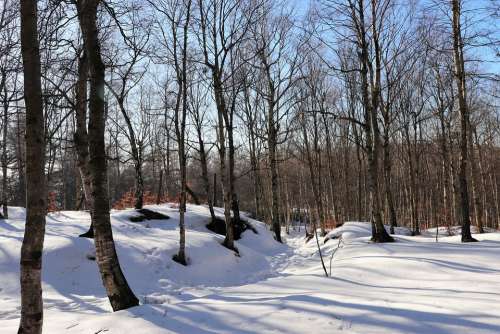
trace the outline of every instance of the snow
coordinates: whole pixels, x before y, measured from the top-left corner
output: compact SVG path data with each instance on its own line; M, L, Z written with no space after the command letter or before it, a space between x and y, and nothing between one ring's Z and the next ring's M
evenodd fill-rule
M328 233L325 237L325 240L336 239L342 235L342 240L347 240L356 239L362 237L371 237L371 230L366 222L347 222ZM411 231L405 227L395 227L395 235L411 235ZM389 226L386 226L387 233L390 229Z
M344 244L335 254L332 264L332 278L324 277L315 240L305 243L303 234L296 233L286 237L286 246L276 243L264 224L250 219L258 232L246 231L236 244L241 254L240 258L219 244L224 239L205 228L209 215L206 207L189 205L187 213L187 252L191 264L185 268L170 259L177 249L178 231L178 212L171 204L147 207L168 215L172 219L134 223L127 219L134 214L132 210L112 212L113 231L122 268L134 291L140 299L142 305L128 310L112 313L101 283L95 262L86 257L93 252L93 241L76 237L88 229L89 215L83 212L61 212L48 215L43 271L45 312L44 327L46 333L273 333L500 333L500 312L498 305L500 278L500 233L478 234L479 243L461 244L459 236L447 236L443 233L436 244L432 230L419 237L408 236L408 230L398 229L395 244L374 244L369 242L370 224L354 222L347 223L331 232L330 237L342 236ZM19 257L25 212L19 208L9 208L10 220L0 220L0 326L2 333L16 333L19 319ZM337 240L320 241L328 270L330 253L338 246Z

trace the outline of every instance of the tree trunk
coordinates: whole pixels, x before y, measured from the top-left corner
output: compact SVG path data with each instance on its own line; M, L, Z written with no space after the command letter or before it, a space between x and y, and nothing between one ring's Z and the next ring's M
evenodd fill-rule
M390 225L390 233L393 234L396 232L394 230L397 225L397 220L396 213L394 205L394 199L392 189L392 184L391 180L392 176L392 163L390 153L389 128L391 123L390 116L390 111L389 106L386 105L383 112L384 123L383 140L383 165L385 189L385 195L387 203L388 212Z
M317 218L321 224L322 214L322 209L319 189L318 184L318 178L315 171L317 169L314 163L312 154L312 150L307 132L305 116L304 114L301 115L302 121L302 126L303 138L306 152L306 156L308 164L310 177L310 182L315 202L316 210L317 214ZM324 232L324 227L322 227L322 232ZM314 224L315 229L317 224ZM313 232L316 233L316 231Z
M213 206L216 207L218 206L217 195L217 173L214 173L213 176Z
M8 167L7 146L8 117L9 102L7 96L7 87L8 86L4 85L4 91L5 99L3 105L3 123L2 146L2 153L1 157L2 167L2 196L1 200L3 218L8 219L8 195L7 171Z
M78 58L78 79L76 89L76 129L74 136L75 149L77 154L77 165L81 178L86 208L92 212L92 204L91 177L89 167L89 160L88 137L86 120L87 122L87 89L88 67L86 56L84 54ZM92 222L89 229L86 233L80 235L80 237L94 238Z
M269 164L271 175L271 211L272 227L275 234L275 237L278 242L282 242L281 235L281 228L279 220L279 213L278 190L278 181L277 164L276 153L277 137L274 118L274 107L273 103L269 103L268 118L268 137L269 159ZM274 92L270 93L274 95Z
M240 223L241 219L240 217L239 202L238 196L236 192L235 162L234 134L233 133L233 123L231 119L228 126L227 124L226 128L228 140L228 146L229 178L228 176L229 182L229 186L231 194L231 208L233 212L234 221L238 224ZM232 115L230 117L232 120Z
M393 234L396 232L394 230L397 225L397 220L392 190L391 173L391 168L390 151L388 131L385 129L384 136L384 145L383 143L384 157L383 161L384 167L384 172L385 192L388 209L390 225L390 233Z
M17 127L16 136L16 156L18 173L19 181L18 193L16 196L16 203L21 206L26 207L26 193L25 170L25 162L23 151L23 147L24 147L22 139L22 131L20 127L21 125L20 118L20 114L21 113L17 112L16 119L16 129Z
M157 195L156 203L157 205L160 204L161 200L163 196L163 168L160 167L158 188Z
M360 50L359 55L361 66L361 84L363 107L364 105L365 121L364 127L366 134L366 148L368 163L368 179L369 201L371 214L372 228L372 241L377 242L387 242L394 241L392 237L385 230L381 215L380 190L378 182L379 172L378 164L379 160L379 156L380 138L377 115L380 84L380 52L378 48L377 34L375 30L376 24L372 24L375 51L376 57L376 76L371 92L371 100L368 78L368 69L369 59L368 46L366 38L363 1L360 0L360 5L359 18L360 22L359 27L359 38ZM372 20L375 21L375 6L372 0Z
M142 172L142 158L139 157L139 152L137 158L135 158L134 169L135 167L135 201L134 208L137 209L142 209L143 207L144 189L144 184Z
M217 70L213 69L213 75L214 93L217 109L218 119L217 132L218 146L220 165L220 178L222 187L224 207L224 212L226 228L226 235L223 244L226 247L235 251L234 240L233 223L231 219L231 209L233 198L231 180L227 181L226 154L226 144L225 133L226 129L224 125L224 115L227 111L226 110L222 85Z
M479 233L484 233L483 222L483 208L481 200L481 196L479 187L481 182L479 173L479 169L473 141L473 136L474 130L469 121L469 127L468 146L470 158L471 181L471 185L474 205L474 216L476 225Z
M45 231L45 218L47 206L46 178L45 173L45 147L44 118L42 100L40 55L37 26L37 1L22 0L20 4L21 30L21 49L23 61L24 77L24 94L26 110L26 206L27 210L24 236L21 249L20 272L21 296L21 318L18 333L35 334L42 334L43 316L42 283L41 281L43 244Z
M455 78L457 89L459 105L461 133L460 140L460 159L458 179L459 183L460 195L461 220L462 226L462 242L472 242L477 240L472 237L470 227L470 218L469 195L467 181L468 149L468 139L469 113L467 103L466 83L465 74L463 54L463 43L461 33L461 25L460 21L461 11L459 0L452 0L453 30L453 50L455 70Z
M96 261L98 265L102 280L113 310L117 311L138 305L138 300L130 288L122 272L115 247L110 219L107 183L107 164L105 150L105 108L104 101L105 69L101 56L97 22L97 10L100 0L85 0L77 3L78 15L80 26L82 32L90 73L90 99L88 132L89 138L89 162L93 203L91 216L94 229L94 239L96 250Z
M200 158L200 164L202 172L202 177L207 198L207 202L209 209L212 221L215 222L216 218L214 208L214 198L215 194L212 194L209 177L208 172L207 153L206 155L205 145L203 140L201 123L200 126L197 126L197 132L199 148ZM216 182L214 179L214 184Z

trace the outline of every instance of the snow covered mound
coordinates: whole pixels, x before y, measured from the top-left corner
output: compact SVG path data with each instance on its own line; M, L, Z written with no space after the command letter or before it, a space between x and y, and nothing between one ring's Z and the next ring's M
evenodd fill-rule
M331 239L337 239L342 235L343 240L348 240L360 238L365 237L371 237L371 224L367 222L345 222L342 226L335 228L324 237L324 243ZM411 231L405 227L395 227L395 235L411 235ZM389 232L390 228L389 226L385 226L387 231Z
M168 215L171 219L163 220L147 220L140 222L132 222L130 218L138 215L133 209L112 212L112 223L117 250L122 268L133 290L143 303L155 302L174 291L181 293L185 287L215 287L238 285L257 281L272 276L274 272L269 257L283 250L285 246L277 243L263 223L246 218L258 232L245 231L236 245L240 252L240 256L222 246L223 237L208 230L205 226L210 220L209 210L203 206L188 205L186 216L186 249L189 265L183 266L173 261L172 256L177 253L179 236L178 221L178 209L172 205L153 205L146 208ZM102 299L102 307L108 309L104 291L96 263L92 259L95 253L92 240L77 237L88 229L90 222L89 213L78 211L63 211L48 214L43 263L44 298L56 304L67 303L69 309L73 303L90 300L94 301ZM19 300L19 258L24 226L25 213L23 208L9 208L9 220L0 220L0 289L1 303L0 320L18 316ZM221 216L223 211L217 211Z

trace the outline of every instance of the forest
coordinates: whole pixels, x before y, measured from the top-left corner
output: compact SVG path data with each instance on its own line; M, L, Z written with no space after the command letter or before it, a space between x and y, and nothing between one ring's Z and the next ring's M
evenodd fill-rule
M500 2L496 0L1 0L0 7L0 299L0 326L19 333L129 333L133 326L140 333L336 333L341 331L371 333L500 333L500 323L493 310L500 240ZM435 310L433 304L453 305L453 310ZM267 296L261 306L251 289ZM402 307L411 294L413 304ZM295 288L301 295L285 294Z

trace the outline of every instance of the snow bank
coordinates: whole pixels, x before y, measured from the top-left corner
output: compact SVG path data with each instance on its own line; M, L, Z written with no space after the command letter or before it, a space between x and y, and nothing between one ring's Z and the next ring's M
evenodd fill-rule
M337 239L342 235L343 240L350 240L358 238L367 237L371 237L371 224L367 222L346 222L341 226L334 229L330 232L324 237L324 243L331 239ZM411 231L405 227L395 227L395 235L411 235ZM391 227L385 226L388 233Z
M131 222L129 218L137 214L132 210L112 211L112 223L117 250L122 268L132 288L143 303L154 303L167 299L164 295L177 294L180 299L184 288L193 287L202 290L206 288L238 285L255 282L274 275L270 256L283 250L285 246L276 242L263 223L249 219L258 232L245 231L241 239L235 243L239 250L240 256L222 246L223 237L208 230L205 226L209 220L209 210L203 206L188 205L186 216L186 249L189 265L183 266L173 261L172 257L178 250L179 231L178 226L179 219L178 209L171 205L147 206L147 208L166 214L171 218L167 220L148 220L141 222ZM90 216L87 212L63 211L48 214L44 250L43 267L44 297L49 303L59 305L90 301L97 302L104 310L109 310L95 260L89 260L95 252L92 240L77 237L88 229L90 222ZM19 301L19 257L24 225L25 211L21 208L9 208L9 220L0 220L0 287L1 305L0 320L18 316Z

